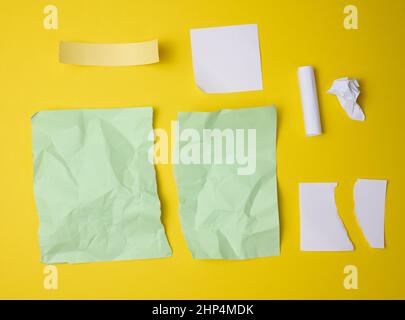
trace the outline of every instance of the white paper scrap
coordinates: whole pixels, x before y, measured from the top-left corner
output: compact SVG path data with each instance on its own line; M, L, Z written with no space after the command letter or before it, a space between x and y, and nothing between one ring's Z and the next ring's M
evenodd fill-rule
M355 212L356 217L365 237L372 248L379 248L381 249L385 247L385 237L384 233L385 219L385 206L387 182L386 180L370 180L358 179L354 188Z
M192 56L195 79L198 86L201 90L207 93L226 93L262 90L262 79L260 50L258 34L258 28L256 24L243 25L197 29L192 29L190 33L191 34Z
M336 207L334 194L337 183L300 183L299 187L300 195L300 222L301 251L353 251L353 245L349 238L346 230L340 218Z
M360 94L360 88L359 84L357 80L351 80L346 77L334 81L333 86L329 89L328 93L336 95L341 105L352 120L361 121L365 121L365 116L363 111L357 101Z

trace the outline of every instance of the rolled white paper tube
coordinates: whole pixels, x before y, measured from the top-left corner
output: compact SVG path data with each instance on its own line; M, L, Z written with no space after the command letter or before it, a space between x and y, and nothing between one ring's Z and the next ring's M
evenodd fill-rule
M300 92L302 105L303 109L304 119L306 134L308 136L316 136L322 134L322 129L320 119L318 97L315 77L314 70L312 66L306 66L298 68L298 73Z

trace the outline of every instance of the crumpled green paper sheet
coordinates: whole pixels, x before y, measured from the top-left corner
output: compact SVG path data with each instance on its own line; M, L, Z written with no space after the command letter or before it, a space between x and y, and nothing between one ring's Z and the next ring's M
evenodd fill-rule
M220 259L239 260L280 255L280 249L276 167L276 110L273 106L256 108L229 110L223 110L216 112L201 112L179 113L179 133L188 128L195 128L201 133L202 129L256 129L257 157L255 174L243 176L237 174L238 164L214 164L210 165L200 164L181 164L175 165L175 175L180 201L180 214L183 230L186 240L194 258L199 259ZM180 140L179 147L180 151L188 143ZM199 148L203 149L201 139Z
M46 263L74 263L155 258L172 256L160 218L160 202L158 197L154 167L148 160L148 150L154 143L147 140L152 127L153 109L149 108L141 108L46 111L40 112L33 116L32 121L34 168L34 190L38 214L40 219L39 234L41 253L41 262Z

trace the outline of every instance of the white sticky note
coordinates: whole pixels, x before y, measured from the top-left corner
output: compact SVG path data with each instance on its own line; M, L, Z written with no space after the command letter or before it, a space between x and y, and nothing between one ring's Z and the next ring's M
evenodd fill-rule
M256 24L206 28L200 29L192 29L190 33L191 34L192 56L195 79L198 86L201 90L207 93L225 93L263 90L262 79L260 51L258 32L258 28Z
M385 235L384 231L385 221L385 206L387 182L386 180L372 180L358 179L354 188L355 212L356 217L365 237L372 248L379 248L381 249L385 247Z
M300 225L301 247L301 251L353 251L353 245L349 238L346 230L338 214L335 202L335 189L338 183L302 183L299 185L300 199L300 216L301 221Z

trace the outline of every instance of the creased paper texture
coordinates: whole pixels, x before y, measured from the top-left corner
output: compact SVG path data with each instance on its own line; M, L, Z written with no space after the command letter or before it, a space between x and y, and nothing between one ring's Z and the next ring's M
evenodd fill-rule
M40 220L39 235L41 251L41 262L46 263L74 263L102 261L140 259L166 257L172 255L160 218L160 203L157 192L154 166L148 162L148 150L153 144L147 140L152 127L152 108L127 108L125 109L109 109L50 111L39 112L32 119L35 199Z
M357 101L360 94L360 86L357 80L350 80L348 77L335 80L331 88L329 89L328 94L332 94L336 95L341 105L347 114L352 120L359 121L364 121L365 117L364 113Z
M183 230L189 247L195 259L220 259L239 260L280 255L276 165L276 108L270 107L230 110L223 110L216 112L192 112L179 114L179 136L187 129L194 129L201 133L205 129L233 130L241 129L245 132L250 129L256 130L256 168L250 175L238 174L239 165L225 163L213 164L175 164L175 173L180 205L180 213ZM179 146L180 152L186 146L190 147L190 143L181 140L176 142ZM203 149L203 140L194 143L199 149ZM225 141L220 150L225 155ZM249 146L245 145L245 152Z

